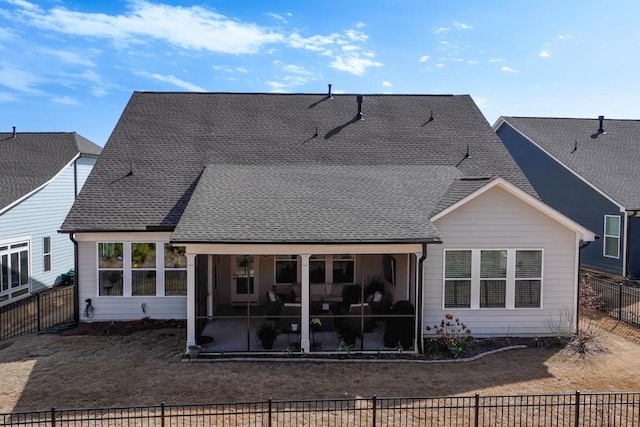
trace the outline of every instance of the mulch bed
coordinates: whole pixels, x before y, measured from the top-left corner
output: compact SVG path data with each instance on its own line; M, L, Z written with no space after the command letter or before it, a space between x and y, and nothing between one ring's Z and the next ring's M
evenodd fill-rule
M72 328L60 333L60 335L69 336L83 335L102 336L125 336L140 331L157 329L178 328L186 329L186 321L182 320L162 320L146 318L141 318L143 319L132 321L93 322L83 322Z

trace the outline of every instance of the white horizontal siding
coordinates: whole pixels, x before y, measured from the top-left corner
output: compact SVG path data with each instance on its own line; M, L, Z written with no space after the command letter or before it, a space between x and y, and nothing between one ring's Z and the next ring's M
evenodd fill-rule
M79 241L78 246L79 255L78 262L78 277L77 275L81 321L137 320L146 316L157 319L186 319L187 300L185 296L158 297L154 296L142 296L128 297L98 296L97 271L97 241ZM91 298L94 309L93 319L83 318L86 298ZM146 314L142 313L141 303L145 304Z
M574 294L576 283L576 234L544 214L531 207L499 187L495 187L435 222L436 226L443 236L443 244L430 246L425 265L424 326L439 324L447 312L459 317L471 330L474 336L539 336L555 334L552 325L561 323L561 317L568 312L572 316L574 312ZM520 249L543 249L543 291L542 309L451 309L443 310L443 250L452 248L469 249L479 248Z
M74 171L72 163L46 186L34 194L0 216L0 241L9 240L18 237L29 236L31 241L30 249L31 277L32 291L37 290L45 286L53 285L56 277L74 267L73 246L67 235L62 235L57 232L65 218L75 199L74 190ZM44 273L43 256L43 237L51 237L51 271Z

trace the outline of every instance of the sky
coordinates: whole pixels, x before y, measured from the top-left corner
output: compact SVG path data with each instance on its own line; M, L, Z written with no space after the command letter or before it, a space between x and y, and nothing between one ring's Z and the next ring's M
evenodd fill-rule
M357 0L209 1L137 0L0 0L0 131L10 132L15 125L18 132L74 131L100 145L105 144L133 91L266 92L325 93L330 83L335 93L470 94L491 125L501 116L578 117L640 119L640 91L638 83L640 68L640 2L633 0L594 1L590 0Z

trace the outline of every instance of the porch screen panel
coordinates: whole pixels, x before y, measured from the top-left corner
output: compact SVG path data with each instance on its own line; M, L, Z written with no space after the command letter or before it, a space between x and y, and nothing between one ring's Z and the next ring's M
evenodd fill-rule
M186 247L182 246L173 246L165 242L164 247L164 257L165 293L166 296L179 295L186 295L187 291L187 272Z
M445 253L445 273L444 296L444 308L469 308L471 301L471 250L447 250Z
M123 243L98 243L98 274L99 296L123 296Z
M297 283L297 255L276 255L275 260L275 283L280 284L288 284Z
M520 250L516 252L516 269L515 292L515 308L541 308L541 302L542 266L542 251L538 250Z
M156 247L155 243L131 243L131 258L132 296L156 296Z

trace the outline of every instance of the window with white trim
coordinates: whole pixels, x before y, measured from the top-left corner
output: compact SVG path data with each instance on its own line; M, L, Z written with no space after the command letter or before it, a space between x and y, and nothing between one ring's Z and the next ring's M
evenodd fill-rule
M0 302L28 293L30 284L29 241L18 241L16 242L6 243L0 244Z
M444 290L444 308L471 308L471 282L472 278L471 269L471 250L447 250L445 253L445 267Z
M43 237L43 272L47 272L51 270L51 237Z
M98 276L99 296L123 296L124 292L124 244L120 242L116 243L98 243Z
M604 222L604 229L603 252L605 257L619 258L620 236L620 216L610 215L605 215Z
M131 243L131 290L132 296L156 296L156 243Z
M186 295L187 291L187 261L185 253L186 251L186 246L173 246L168 243L164 243L164 266L165 296Z
M309 262L309 277L310 283L326 283L326 260L324 255L311 255Z
M297 255L275 255L275 284L292 284L298 282L297 277Z
M508 309L521 308L541 308L542 278L542 249L467 249L465 250L444 250L444 281L443 304L444 309L456 308L487 309L504 308Z

